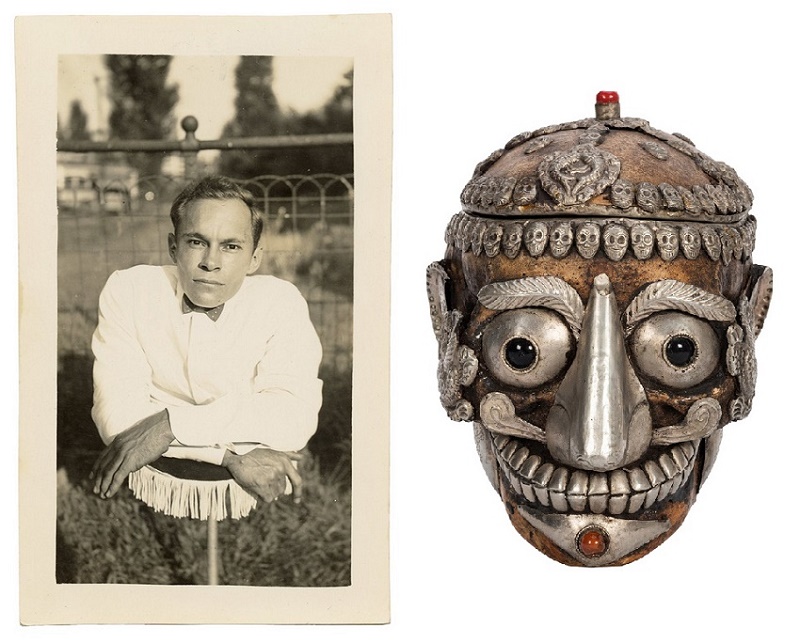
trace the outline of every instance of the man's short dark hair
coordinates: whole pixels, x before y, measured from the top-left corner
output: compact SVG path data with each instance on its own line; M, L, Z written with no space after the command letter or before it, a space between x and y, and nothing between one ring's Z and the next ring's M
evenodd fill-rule
M175 234L177 234L180 221L183 216L188 205L195 200L207 199L220 200L240 200L249 208L251 216L251 227L254 244L254 251L258 246L263 230L263 218L256 206L255 201L251 193L224 176L206 176L183 189L173 202L170 212L170 216Z

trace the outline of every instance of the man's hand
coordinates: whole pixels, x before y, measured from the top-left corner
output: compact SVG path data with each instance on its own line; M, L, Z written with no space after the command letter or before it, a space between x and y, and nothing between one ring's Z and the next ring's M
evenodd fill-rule
M167 451L174 438L169 422L167 410L165 409L140 421L114 438L97 460L91 473L91 478L95 480L93 492L104 499L111 497L117 492L129 474L156 460Z
M263 501L270 502L284 494L287 476L292 484L293 502L300 503L302 495L302 479L291 462L302 460L303 455L295 452L280 452L265 448L257 448L241 456L235 454L230 451L226 451L222 463L228 470L234 478L243 488Z

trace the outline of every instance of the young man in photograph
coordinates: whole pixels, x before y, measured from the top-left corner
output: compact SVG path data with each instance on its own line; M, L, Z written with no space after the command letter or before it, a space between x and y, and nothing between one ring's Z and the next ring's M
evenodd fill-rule
M267 502L283 494L288 479L296 502L300 499L303 483L293 463L316 429L322 385L318 375L322 347L309 318L307 303L292 284L271 276L253 275L261 263L263 221L249 194L224 177L207 177L183 190L171 207L172 230L167 239L172 266L141 265L112 273L100 296L98 326L92 338L94 391L93 418L107 446L93 467L94 493L107 499L117 492L130 474L163 456L201 461L223 466L245 490Z

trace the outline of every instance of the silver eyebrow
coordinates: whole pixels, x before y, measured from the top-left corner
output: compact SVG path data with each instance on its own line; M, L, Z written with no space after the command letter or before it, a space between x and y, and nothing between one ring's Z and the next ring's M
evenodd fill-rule
M636 295L627 308L625 314L626 334L630 334L634 325L656 312L667 310L678 310L700 318L716 321L731 322L736 319L736 309L733 303L724 297L710 293L696 286L670 279L655 282L649 285Z
M484 286L478 293L478 300L484 306L493 310L507 310L528 307L542 307L552 309L563 316L575 337L579 338L584 312L584 306L576 290L560 278L552 276L538 276L493 283Z

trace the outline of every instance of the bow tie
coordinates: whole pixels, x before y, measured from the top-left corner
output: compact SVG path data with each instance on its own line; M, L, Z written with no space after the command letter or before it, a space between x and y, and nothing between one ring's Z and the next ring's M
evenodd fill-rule
M224 303L212 308L207 308L195 305L184 293L182 300L182 312L185 314L192 312L197 312L205 314L213 321L216 322L220 316L224 307Z

